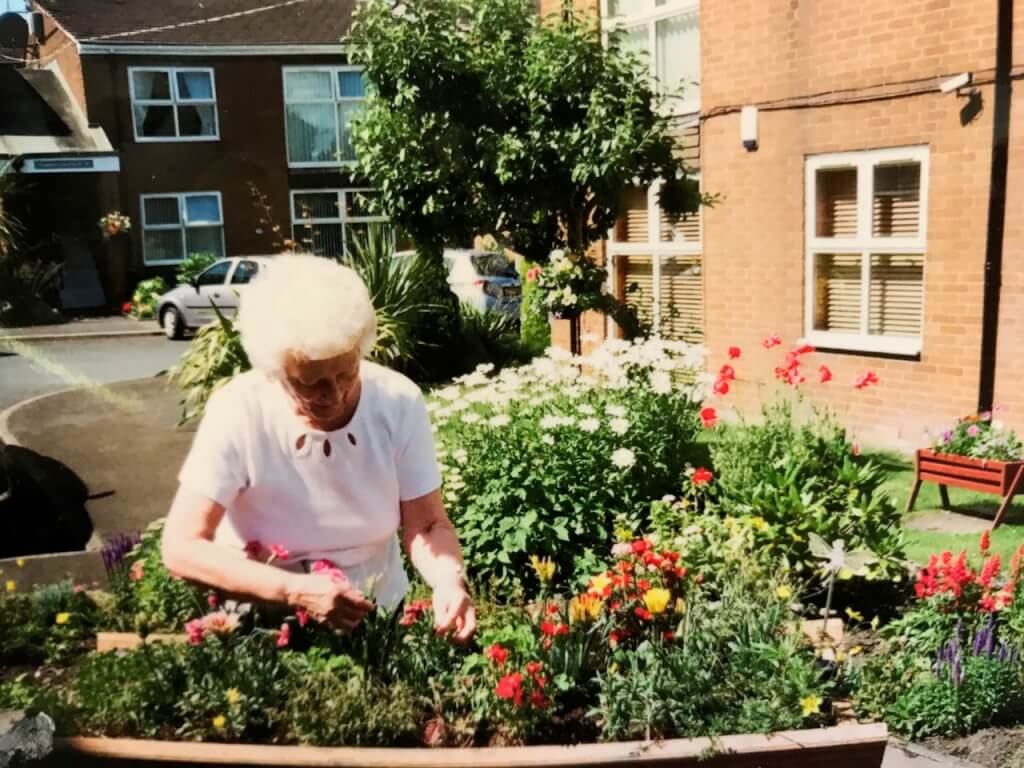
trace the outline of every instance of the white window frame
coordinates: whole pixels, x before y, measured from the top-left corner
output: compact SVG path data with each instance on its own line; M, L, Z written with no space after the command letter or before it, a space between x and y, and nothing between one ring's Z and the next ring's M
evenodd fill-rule
M929 147L925 145L807 156L805 163L805 339L817 347L857 352L918 356L923 348L925 290L928 260L927 237L929 170ZM868 334L871 254L922 254L924 258L922 281L922 331L919 337L894 337ZM861 308L859 333L815 330L814 326L815 308L815 255L819 254L861 254ZM920 168L919 209L920 218L917 235L913 237L874 237L873 231L874 169L878 164L889 164L901 161L916 162ZM818 237L816 216L817 196L816 179L818 170L857 168L857 235L853 237Z
M327 168L352 167L356 165L356 160L312 161L292 161L288 154L289 141L288 130L288 105L286 80L289 72L325 72L332 75L332 86L334 94L331 99L305 99L299 103L305 104L320 103L330 103L335 105L334 115L335 119L336 145L339 151L342 145L341 123L338 117L337 105L344 103L366 103L367 99L365 92L366 84L364 79L364 96L360 98L340 96L340 79L337 75L342 72L355 72L362 73L364 68L357 65L324 65L320 66L282 66L282 96L284 101L285 139L286 137L285 151L289 168Z
M221 192L212 190L180 193L152 193L140 195L140 210L142 225L142 238L143 260L145 265L150 266L177 265L187 257L187 229L191 227L204 227L219 226L221 230L221 248L222 258L227 258L225 241L223 204ZM145 250L145 234L146 230L179 230L182 235L182 253L181 258L176 260L160 259L152 260L148 259ZM148 224L146 220L146 210L145 201L157 198L165 199L174 197L178 202L179 222L175 224ZM199 196L216 196L218 203L219 221L188 222L187 215L186 198Z
M666 0L665 5L655 5L655 0L646 0L649 7L645 11L625 16L609 16L609 0L600 0L601 24L606 45L610 28L620 28L624 30L646 24L648 35L647 56L649 60L649 73L652 83L655 82L657 67L657 22L685 14L697 14L699 23L700 5L699 0ZM666 100L665 106L670 113L680 115L700 112L700 99L688 99L682 100L674 98ZM660 92L660 85L655 84L655 90Z
M136 143L205 142L220 142L219 119L215 73L213 67L166 67L143 66L128 68L128 77L133 130ZM170 107L174 118L175 136L141 136L136 114L135 106L157 106ZM212 105L214 117L214 133L207 136L181 136L178 113L179 106L196 106L199 105ZM155 72L166 74L169 80L170 99L137 99L135 90L134 73ZM206 72L210 78L212 99L181 98L178 94L177 73Z
M346 253L348 249L347 225L366 223L386 223L390 220L384 215L352 216L347 216L346 195L354 193L377 192L373 187L342 187L340 188L291 189L289 194L291 221L291 235L294 240L295 230L297 226L324 224L340 224L342 233L342 252ZM338 212L338 217L319 217L305 218L300 216L296 209L296 196L306 194L327 194L334 193Z
M658 180L649 186L647 192L648 232L648 241L643 243L630 243L614 242L614 227L609 232L605 242L610 286L617 286L617 257L635 255L650 256L652 263L652 320L655 336L660 338L661 322L661 263L664 258L676 256L696 256L701 258L701 268L703 272L703 206L699 207L695 215L698 216L700 237L699 242L677 241L661 241L661 212L658 203L658 194L664 181ZM615 325L613 319L608 319L608 335L612 336ZM701 175L694 174L695 180L701 185Z

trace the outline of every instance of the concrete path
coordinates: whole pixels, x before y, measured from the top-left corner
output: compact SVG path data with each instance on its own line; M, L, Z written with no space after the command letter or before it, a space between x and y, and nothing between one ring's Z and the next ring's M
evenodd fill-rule
M34 341L57 339L156 335L162 332L156 321L140 321L125 317L114 316L112 317L88 318L72 321L64 324L0 329L0 344L3 340Z

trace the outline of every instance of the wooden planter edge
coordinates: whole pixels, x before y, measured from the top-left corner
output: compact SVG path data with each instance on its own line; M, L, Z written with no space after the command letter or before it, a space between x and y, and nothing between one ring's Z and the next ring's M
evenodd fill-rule
M715 739L705 738L551 746L476 748L388 748L320 747L184 742L90 737L63 738L55 740L55 757L70 756L113 761L130 760L136 765L150 763L196 763L212 765L348 768L514 768L543 765L547 767L604 766L636 763L673 765L705 763L712 754L715 762L727 764L730 757L747 764L742 758L772 756L780 766L779 757L802 764L798 755L814 752L818 766L823 753L831 753L830 767L870 768L881 765L889 732L882 722L783 732L767 735L729 735Z

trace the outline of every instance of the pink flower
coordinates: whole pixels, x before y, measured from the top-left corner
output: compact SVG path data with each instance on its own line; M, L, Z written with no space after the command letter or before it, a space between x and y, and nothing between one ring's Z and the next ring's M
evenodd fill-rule
M129 577L133 581L138 581L144 578L144 560L138 560L132 564Z
M290 552L284 546L277 544L270 545L269 550L273 559L284 561L288 560L290 556Z
M797 356L798 355L810 354L815 352L815 346L805 343L797 348L794 352Z
M251 540L246 543L244 547L244 551L247 557L254 559L258 558L262 549L262 544L257 540Z
M866 388L870 385L879 383L879 379L873 371L869 371L855 379L854 388L861 390Z
M309 616L307 610L303 608L296 608L295 612L297 621L300 628L304 628L307 624L309 620Z
M762 346L766 349L770 349L775 347L781 345L782 341L778 334L773 334L762 340Z
M205 632L204 624L202 619L193 619L185 624L185 629L188 636L188 642L193 645L198 645L202 643Z
M276 642L277 648L284 648L288 646L290 641L290 626L286 623L282 623Z
M718 419L716 410L712 407L705 407L700 412L700 417L704 428L710 428L714 427Z
M314 562L311 568L311 573L327 575L338 580L347 582L348 580L344 572L331 561L323 559Z
M728 354L730 359L736 359L740 358L741 354L741 348L737 346L730 346L728 349Z
M627 557L632 554L632 546L630 542L618 542L612 546L611 552L614 557Z
M713 480L713 473L703 467L699 467L693 474L692 481L695 486L700 486L705 485Z
M541 273L541 267L535 266L530 269L526 272L526 277L528 281L533 282L537 280Z
M413 625L420 617L423 613L431 607L431 602L424 600L414 601L404 607L403 615L399 621L399 624L407 627Z
M727 380L720 378L715 381L713 388L714 394L722 396L727 395L731 389Z
M831 371L826 365L821 365L818 370L819 374L819 381L822 383L826 383L832 380L833 376Z
M859 442L854 441L851 446L851 452L853 456L860 456L861 452L861 447Z
M980 433L980 429L977 425L973 424L967 428L967 434L972 437L977 437Z
M86 591L86 586L83 584L75 584L73 590L76 595L85 591Z
M211 593L207 595L207 602L209 607L215 609L218 605L218 599L215 593Z

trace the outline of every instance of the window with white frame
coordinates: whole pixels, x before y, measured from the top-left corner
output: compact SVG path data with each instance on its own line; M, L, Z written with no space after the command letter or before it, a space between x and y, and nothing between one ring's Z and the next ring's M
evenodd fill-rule
M129 80L135 138L141 142L172 141L206 141L219 139L214 71L209 68L167 68L129 67Z
M198 192L190 193L141 195L144 261L148 265L162 265L178 263L188 256L208 254L221 259L225 253L221 196L219 192Z
M607 29L619 28L623 31L622 45L649 61L651 75L659 92L669 96L668 105L673 112L681 114L700 111L700 55L699 0L601 0L603 26Z
M367 205L376 192L370 189L321 189L317 190L297 190L291 192L291 214L294 240L303 249L319 255L337 258L348 252L354 239L366 233L369 224L373 222L388 222L387 217L371 213Z
M355 156L351 138L351 122L365 107L365 88L361 68L353 66L330 67L285 67L283 71L284 93L286 113L286 135L289 165L293 167L328 167L355 162Z
M914 355L921 352L924 298L928 173L928 147L912 147L812 156L806 160L806 287L805 331L809 342L821 347L869 352Z
M619 298L636 308L641 322L651 327L660 337L696 341L702 337L704 325L700 211L690 214L673 224L658 206L659 182L647 187L628 187L624 194L624 213L611 231L607 244L607 251L611 268L611 281Z

